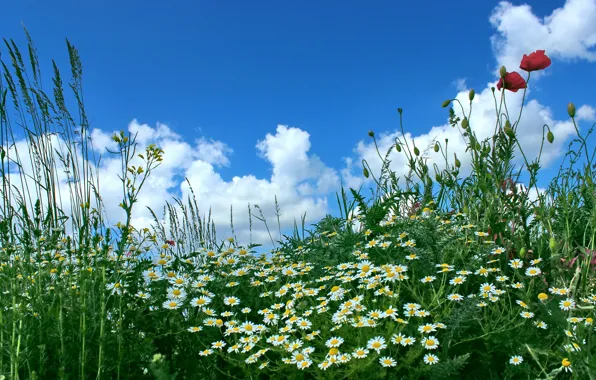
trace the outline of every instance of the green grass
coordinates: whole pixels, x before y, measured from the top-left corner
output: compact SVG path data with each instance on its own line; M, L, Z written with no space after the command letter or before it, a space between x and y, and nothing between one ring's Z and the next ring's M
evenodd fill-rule
M51 90L44 89L35 49L28 34L27 57L23 57L14 42L7 40L0 73L0 155L2 176L0 234L0 375L7 379L210 379L225 378L252 379L285 378L516 379L595 378L596 369L594 333L596 219L593 148L576 126L573 105L568 112L577 132L557 174L535 200L530 198L540 167L540 158L530 163L516 137L520 115L509 115L505 100L507 92L495 91L495 134L482 142L475 137L472 114L461 119L449 108L450 122L466 139L473 171L463 178L460 160L448 152L448 142L435 142L434 153L445 158L446 170L428 166L420 149L399 137L389 152L379 152L383 171L374 174L365 160L363 175L372 179L376 187L369 199L352 189L337 194L341 217L326 216L311 232L297 226L269 255L255 255L231 239L217 241L213 221L200 218L196 199L175 199L165 207L166 227L155 213L153 228L137 229L130 222L142 186L167 153L152 145L139 154L135 138L122 132L113 136L121 159L124 220L115 226L107 225L97 175L98 164L87 136L89 126L83 103L82 65L76 49L67 42L71 71L66 96L60 71L55 64ZM389 167L388 155L394 149L407 157L410 171L402 187ZM17 126L25 137L28 149L19 151L14 144ZM546 125L540 152L555 138ZM527 188L513 186L524 175L528 177ZM443 107L461 107L456 100L444 102ZM520 365L509 364L514 356L523 357ZM516 151L524 164L514 165ZM380 360L386 356L391 367L384 367ZM401 108L399 125L404 132ZM267 225L263 215L254 216ZM356 206L361 212L352 218Z

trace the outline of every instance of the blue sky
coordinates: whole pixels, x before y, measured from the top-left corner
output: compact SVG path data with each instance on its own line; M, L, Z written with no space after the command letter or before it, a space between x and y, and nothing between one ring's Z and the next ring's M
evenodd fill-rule
M359 160L370 152L367 130L391 134L399 127L396 107L404 108L405 130L415 136L426 136L431 129L446 124L447 113L440 103L474 87L478 94L498 79L495 73L502 61L515 62L510 68L517 71L522 53L544 48L554 63L536 81L532 80L527 100L537 101L536 116L548 109L553 123L567 121L566 104L586 105L584 129L589 126L595 104L592 83L596 83L596 26L596 5L594 0L503 2L483 1L437 2L353 1L349 2L211 1L111 1L95 2L22 0L4 5L0 20L2 38L12 38L24 49L26 40L20 24L24 23L35 40L44 73L49 80L51 59L55 59L66 74L68 67L65 37L78 48L84 67L85 104L92 126L106 133L127 128L133 119L154 129L159 121L189 144L199 138L222 143L210 147L225 153L227 163L212 166L230 190L233 177L250 175L273 184L272 171L278 161L278 168L292 166L288 158L265 160L254 147L268 135L281 137L277 125L287 125L307 133L307 161L314 155L341 178L347 156L354 160L353 176L360 175ZM318 194L329 199L326 212L337 214L334 191ZM181 194L175 180L188 172L180 172L169 180L170 194ZM556 137L569 141L568 125ZM558 166L561 157L554 155L549 166ZM535 144L535 136L528 132L528 143Z

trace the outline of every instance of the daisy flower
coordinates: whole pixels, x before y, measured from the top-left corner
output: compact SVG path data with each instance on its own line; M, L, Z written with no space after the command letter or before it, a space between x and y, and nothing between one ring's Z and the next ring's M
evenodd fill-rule
M450 294L446 297L451 301L461 301L465 298L463 296L459 294L453 293L454 294Z
M387 346L383 337L379 336L378 336L369 340L367 344L367 348L374 350L379 354L381 350L386 348Z
M344 341L344 339L340 337L333 337L329 339L328 339L326 343L326 346L330 348L339 347Z
M352 356L359 359L366 358L370 351L362 347L359 348L357 348L353 351Z
M435 364L439 362L439 358L436 355L432 354L428 354L424 355L423 359L426 364L431 365Z
M423 339L421 343L423 347L424 347L427 349L435 349L437 348L439 344L439 340L435 337L434 336L430 336L428 337Z
M540 268L536 267L528 267L525 272L526 276L530 276L531 277L536 276L541 274L541 272Z
M234 296L224 297L224 304L228 306L235 306L240 304L240 300L236 297Z
M413 344L417 340L413 337L406 337L399 343L403 346L408 346Z
M519 269L523 267L523 261L522 261L519 259L514 259L509 261L509 266L514 269Z
M561 310L567 311L575 308L576 304L574 300L569 298L566 299L559 302L561 303L559 305Z
M520 365L523 361L523 357L518 355L514 356L512 356L509 361L510 364L515 365Z
M384 367L393 367L397 364L395 360L389 357L382 357L379 359L379 363Z

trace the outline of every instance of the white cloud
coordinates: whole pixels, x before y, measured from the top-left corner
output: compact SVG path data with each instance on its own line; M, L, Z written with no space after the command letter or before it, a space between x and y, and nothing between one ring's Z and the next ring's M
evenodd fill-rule
M522 56L538 49L544 49L553 60L574 58L596 61L596 53L593 48L596 44L596 3L592 0L569 0L564 6L553 11L551 15L542 20L535 16L528 5L515 6L507 2L501 2L494 10L489 20L497 32L491 39L497 63L505 64L509 71L518 70ZM568 139L576 132L570 120L555 120L549 107L541 104L531 98L532 81L526 94L525 105L516 134L530 162L539 155L544 124L550 127L555 137L554 144L545 143L541 157L542 167L548 166L565 151ZM447 137L449 148L449 165L453 165L455 152L462 165L462 176L470 172L471 157L465 153L465 142L459 130L446 123L417 135L407 132L404 137L410 145L410 153L413 153L412 139L421 152L435 140L443 144ZM496 112L491 87L496 86L498 75L480 91L476 91L470 124L480 141L495 134ZM374 175L378 177L382 164L373 142L360 141L355 148L356 160L348 159L342 173L344 182L351 185L370 184L371 180L363 181L361 159L366 159ZM516 93L506 91L505 95L510 119L516 122L522 104L523 90ZM394 150L389 156L391 170L403 178L409 169L405 155ZM393 145L396 138L402 136L401 132L395 131L380 133L377 142L380 152L384 156L388 148ZM455 98L460 101L467 116L469 110L468 89L465 80L457 79L453 83L459 88ZM590 121L596 118L594 107L583 105L577 109L577 121ZM446 168L442 154L429 150L427 163L430 169L434 163L440 170ZM456 114L464 118L459 104L453 103ZM516 154L516 164L523 164L519 150ZM496 90L498 104L502 93ZM409 120L405 118L406 131Z
M567 0L562 8L557 8L548 16L541 19L533 13L529 5L516 6L508 2L500 2L493 12L489 19L491 24L498 32L491 39L497 60L498 67L505 65L509 71L519 70L519 65L524 54L528 54L538 49L543 50L552 58L568 60L573 59L581 59L596 62L596 2L592 0Z

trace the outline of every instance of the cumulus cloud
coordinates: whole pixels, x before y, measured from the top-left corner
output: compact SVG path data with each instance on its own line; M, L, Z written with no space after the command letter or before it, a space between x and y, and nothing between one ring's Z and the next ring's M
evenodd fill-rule
M522 56L539 48L544 49L553 60L578 59L596 61L596 2L592 0L569 0L560 8L554 10L551 15L541 20L534 14L528 5L515 6L508 2L501 2L493 11L489 19L496 32L491 38L495 57L499 67L502 63L511 71L518 69ZM541 166L546 167L563 154L568 140L576 132L570 120L555 120L550 108L531 98L531 85L526 94L524 109L517 130L517 136L529 161L541 155ZM449 165L453 164L455 153L462 164L462 176L470 172L471 157L465 153L465 141L459 130L451 127L446 121L443 125L434 126L427 132L416 134L406 132L404 137L400 131L389 131L379 134L377 144L382 155L394 144L396 137L409 142L411 155L414 144L422 151L436 140L443 144L448 139L449 153ZM495 104L491 87L496 86L498 75L480 91L476 90L470 124L477 137L482 140L493 135L496 130L496 117ZM346 159L346 166L341 172L345 183L358 186L371 181L365 181L361 174L362 166L359 161L366 159L376 177L380 174L382 164L373 142L360 141L354 149L357 159ZM465 80L454 79L458 92L455 97L463 106L463 112L458 103L454 103L454 110L461 119L469 112L468 87ZM517 121L523 98L523 92L514 93L507 91L505 95L508 112L512 121ZM391 170L403 177L409 169L405 155L394 150L389 156ZM595 108L589 105L582 105L577 110L577 121L590 121L596 118ZM427 162L430 168L435 163L440 171L447 165L441 154L428 149ZM540 149L544 124L549 126L555 137L554 144L546 144L541 154ZM516 164L522 164L521 155L518 150ZM497 104L501 99L502 93L496 90Z
M489 21L497 32L491 39L497 60L497 66L505 65L510 72L519 69L520 57L537 49L546 50L551 58L567 60L580 59L592 62L596 61L596 2L592 0L568 0L561 8L557 8L549 15L541 19L533 13L529 5L516 6L506 1L500 2L491 15Z

